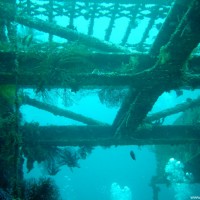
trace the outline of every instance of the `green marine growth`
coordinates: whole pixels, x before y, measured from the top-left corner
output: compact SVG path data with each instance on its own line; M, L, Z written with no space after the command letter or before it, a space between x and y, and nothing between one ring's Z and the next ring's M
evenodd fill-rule
M0 85L0 115L3 116L1 115L6 115L6 113L12 112L13 109L15 104L16 94L16 86L14 85Z
M15 112L16 92L16 85L0 85L0 181L0 187L5 190L12 188L12 192L15 197L19 196L19 185L21 181L22 173L21 169L22 165L20 154L20 146L22 142L21 134L19 134L18 127L18 122L19 118L17 112Z
M162 46L160 49L159 59L159 63L162 65L166 64L171 58L171 54L167 48L166 46Z
M131 55L129 59L129 62L126 64L122 63L121 68L121 72L127 74L132 74L140 72L142 70L141 66L142 60L141 62L141 57L137 55Z
M37 180L35 179L31 179L26 181L24 185L23 198L23 199L30 200L58 200L62 199L60 197L59 190L57 186L54 181L50 178L41 178Z
M1 143L1 149L0 154L2 154L2 160L4 157L6 162L10 162L12 160L14 147L18 142L18 137L15 131L16 131L16 127L17 119L15 112L14 114L14 110L16 91L16 86L14 85L0 85L0 127L1 133L0 131Z

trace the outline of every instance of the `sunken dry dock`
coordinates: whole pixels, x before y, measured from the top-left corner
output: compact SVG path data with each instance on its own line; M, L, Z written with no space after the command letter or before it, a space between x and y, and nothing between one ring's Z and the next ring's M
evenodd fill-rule
M82 146L81 152L88 153L91 146L132 145L158 145L156 152L159 161L158 176L152 180L152 187L156 195L155 183L161 183L165 181L161 170L166 160L174 152L167 151L162 145L183 145L175 147L183 152L180 158L185 158L185 164L191 169L199 165L200 119L199 115L200 99L190 100L174 107L152 115L147 115L160 95L165 91L185 89L192 90L200 87L199 49L200 35L200 0L167 1L143 0L139 1L131 0L127 1L99 0L89 2L81 1L43 0L38 4L31 1L0 0L0 116L1 120L0 124L1 132L0 140L1 146L0 152L1 156L1 171L12 175L0 186L3 188L12 187L12 193L15 198L23 197L23 193L20 189L22 180L22 154L28 157L30 170L34 161L41 161L43 158L35 158L33 147L49 146L52 151L58 146ZM112 126L73 112L33 99L19 91L27 88L31 88L38 92L44 93L52 89L70 89L74 92L86 89L93 90L106 87L108 91L127 89L123 101ZM27 124L21 126L20 106L26 104L86 124L82 126L48 126L42 127L35 124ZM128 23L119 44L110 43L116 20L123 17L127 18ZM106 17L109 23L102 40L93 36L96 19ZM138 44L130 43L131 31L137 28L144 18L149 20ZM182 124L181 119L174 125L166 126L162 125L162 121L165 117L183 111ZM88 23L87 35L79 32L79 27L74 26L74 22L81 15ZM34 39L34 30L48 34L48 39L44 41L38 41ZM56 22L56 17L65 16L70 22L63 27ZM18 26L29 28L30 34L21 36ZM147 43L153 29L158 32L152 43ZM73 155L68 152L59 153L60 157L67 156L73 161ZM56 43L55 36L66 40L62 43ZM195 181L200 182L200 174L195 172ZM69 162L68 167L77 166L77 163ZM190 116L193 120L188 122L184 116ZM186 159L184 154L189 148L190 152Z

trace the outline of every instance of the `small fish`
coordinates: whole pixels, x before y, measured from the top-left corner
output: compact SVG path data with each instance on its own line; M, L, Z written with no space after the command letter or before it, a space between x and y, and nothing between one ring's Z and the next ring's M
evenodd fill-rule
M183 91L178 89L176 90L175 90L177 98L178 97L180 96L183 95Z
M134 160L136 160L135 154L131 149L130 154L131 158Z
M100 73L98 69L95 68L92 72L92 74L98 74L99 76L99 72Z
M33 38L33 35L32 34L28 34L30 35L26 35L23 39L22 37L22 45L29 47L32 42Z
M74 30L72 31L77 31L77 29L74 25L70 25L70 24L66 27L69 29Z

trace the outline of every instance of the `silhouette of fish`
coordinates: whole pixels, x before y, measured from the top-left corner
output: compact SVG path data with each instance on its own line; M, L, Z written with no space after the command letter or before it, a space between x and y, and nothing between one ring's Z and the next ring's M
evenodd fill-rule
M136 160L135 154L131 149L130 154L131 158L134 160Z
M22 37L22 45L29 47L32 42L33 38L33 35L32 34L28 34L30 35L26 35L23 39Z
M176 90L175 90L177 98L178 97L180 96L183 95L183 91L178 89Z

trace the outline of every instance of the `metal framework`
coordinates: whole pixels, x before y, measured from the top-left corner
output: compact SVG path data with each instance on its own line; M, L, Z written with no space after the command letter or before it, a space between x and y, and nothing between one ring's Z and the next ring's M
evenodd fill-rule
M199 54L200 30L200 0L170 0L166 1L158 0L96 0L92 1L82 0L75 1L71 0L0 0L0 117L1 121L0 126L1 132L0 143L5 149L8 158L15 158L8 162L11 167L8 174L12 173L10 180L13 190L13 195L16 199L21 196L19 188L22 177L19 170L22 165L20 152L22 144L34 146L35 144L53 146L88 146L135 145L190 144L195 145L195 159L199 154L198 145L200 141L199 113L196 114L193 123L169 126L162 126L162 119L169 115L191 109L199 111L200 99L190 100L173 108L147 116L158 98L163 92L183 88L199 88L200 84ZM55 88L69 88L74 92L86 88L95 89L105 87L117 89L125 87L128 91L112 125L106 124L82 115L38 101L18 92L22 88L34 88L38 93ZM72 119L85 124L81 126L32 126L28 124L20 127L20 117L19 108L21 104L30 105L57 115ZM123 19L128 22L124 29L124 33L118 39L119 43L113 43L112 38L119 20ZM105 19L108 23L101 38L96 36L96 28L97 20ZM145 27L141 33L140 40L136 42L133 33L138 31L140 26L145 20ZM155 183L164 181L162 176L162 180L152 180L152 187L154 191L154 199L157 199L158 188ZM87 25L86 32L82 31L78 23L80 19ZM35 36L42 31L42 38L38 41ZM61 43L56 42L56 37L63 39ZM22 28L26 27L27 33L23 33ZM59 24L58 19L62 19L63 23ZM45 33L48 40L43 40ZM199 174L196 181L200 181ZM152 31L156 37L152 37Z
M199 43L199 28L198 24L199 14L198 10L199 2L196 0L191 1L187 0L183 2L175 1L176 2L168 1L163 3L156 1L141 2L131 1L124 2L102 1L89 2L81 1L34 1L29 0L18 2L16 7L14 1L0 1L1 29L2 33L1 38L2 49L0 58L1 62L0 81L1 84L17 84L17 87L23 88L30 87L39 90L54 88L71 88L74 92L84 87L97 88L104 86L120 87L123 86L130 88L126 98L121 107L112 126L108 128L109 134L104 136L104 140L110 140L109 144L126 144L119 141L129 137L134 145L140 138L142 144L148 144L147 139L139 136L134 142L134 139L138 128L145 127L145 119L147 114L151 109L157 99L163 92L188 86L193 87L199 87L200 80L199 75L199 71L194 61L199 59L192 53ZM31 37L31 46L26 36L22 38L20 31L16 28L16 24L27 26L31 30L38 30L49 34L49 41L46 43L34 41ZM109 42L116 23L119 18L126 18L129 23L120 44L114 44ZM93 36L95 21L104 16L109 22L105 32L104 41ZM131 33L144 19L148 21L140 41L136 44L128 42L129 37ZM87 35L78 31L79 27L75 25L76 18L83 17L88 23L88 28ZM100 124L93 119L89 119L93 122L86 127L78 127L81 129L87 129L91 134L87 134L86 139L93 141L93 135L96 130L89 126ZM73 134L72 130L72 135L68 134L68 138L63 139L66 145L80 145L81 135L72 141L75 143L68 142ZM158 33L152 44L146 43L152 29L156 29ZM54 35L68 40L67 43L59 44L53 41ZM61 26L56 23L56 17L62 17L66 20L66 24ZM49 111L57 115L60 111L51 109ZM194 140L183 140L180 134L180 141L184 142L190 142ZM22 45L17 39L21 37ZM38 107L39 103L34 103L34 106ZM195 135L195 141L200 140ZM27 103L27 98L22 102ZM93 143L98 146L98 141ZM55 138L52 134L52 142ZM7 47L2 45L8 43ZM79 116L76 120L81 120ZM158 136L157 141L161 141ZM100 141L99 145L104 145ZM171 138L175 137L172 133ZM109 138L112 134L113 139ZM68 115L69 118L74 118Z
M21 15L27 15L35 17L39 17L43 16L43 18L50 22L56 21L56 17L61 17L66 19L66 22L62 25L70 29L79 31L79 25L75 23L77 18L82 17L86 22L88 26L87 35L91 36L93 35L95 22L99 19L106 18L108 22L108 26L105 29L104 41L109 41L111 37L112 33L115 29L116 23L117 20L121 19L129 21L124 34L121 39L121 45L135 49L139 49L144 51L149 46L144 44L148 38L150 32L153 28L159 29L169 10L172 1L168 1L163 4L159 2L149 1L148 4L142 1L141 2L127 1L126 2L120 1L104 1L95 1L93 2L87 1L46 1L35 2L29 1L20 1L19 6L19 10ZM130 35L132 30L136 28L144 19L148 20L148 24L139 43L133 46L133 44L128 41Z

